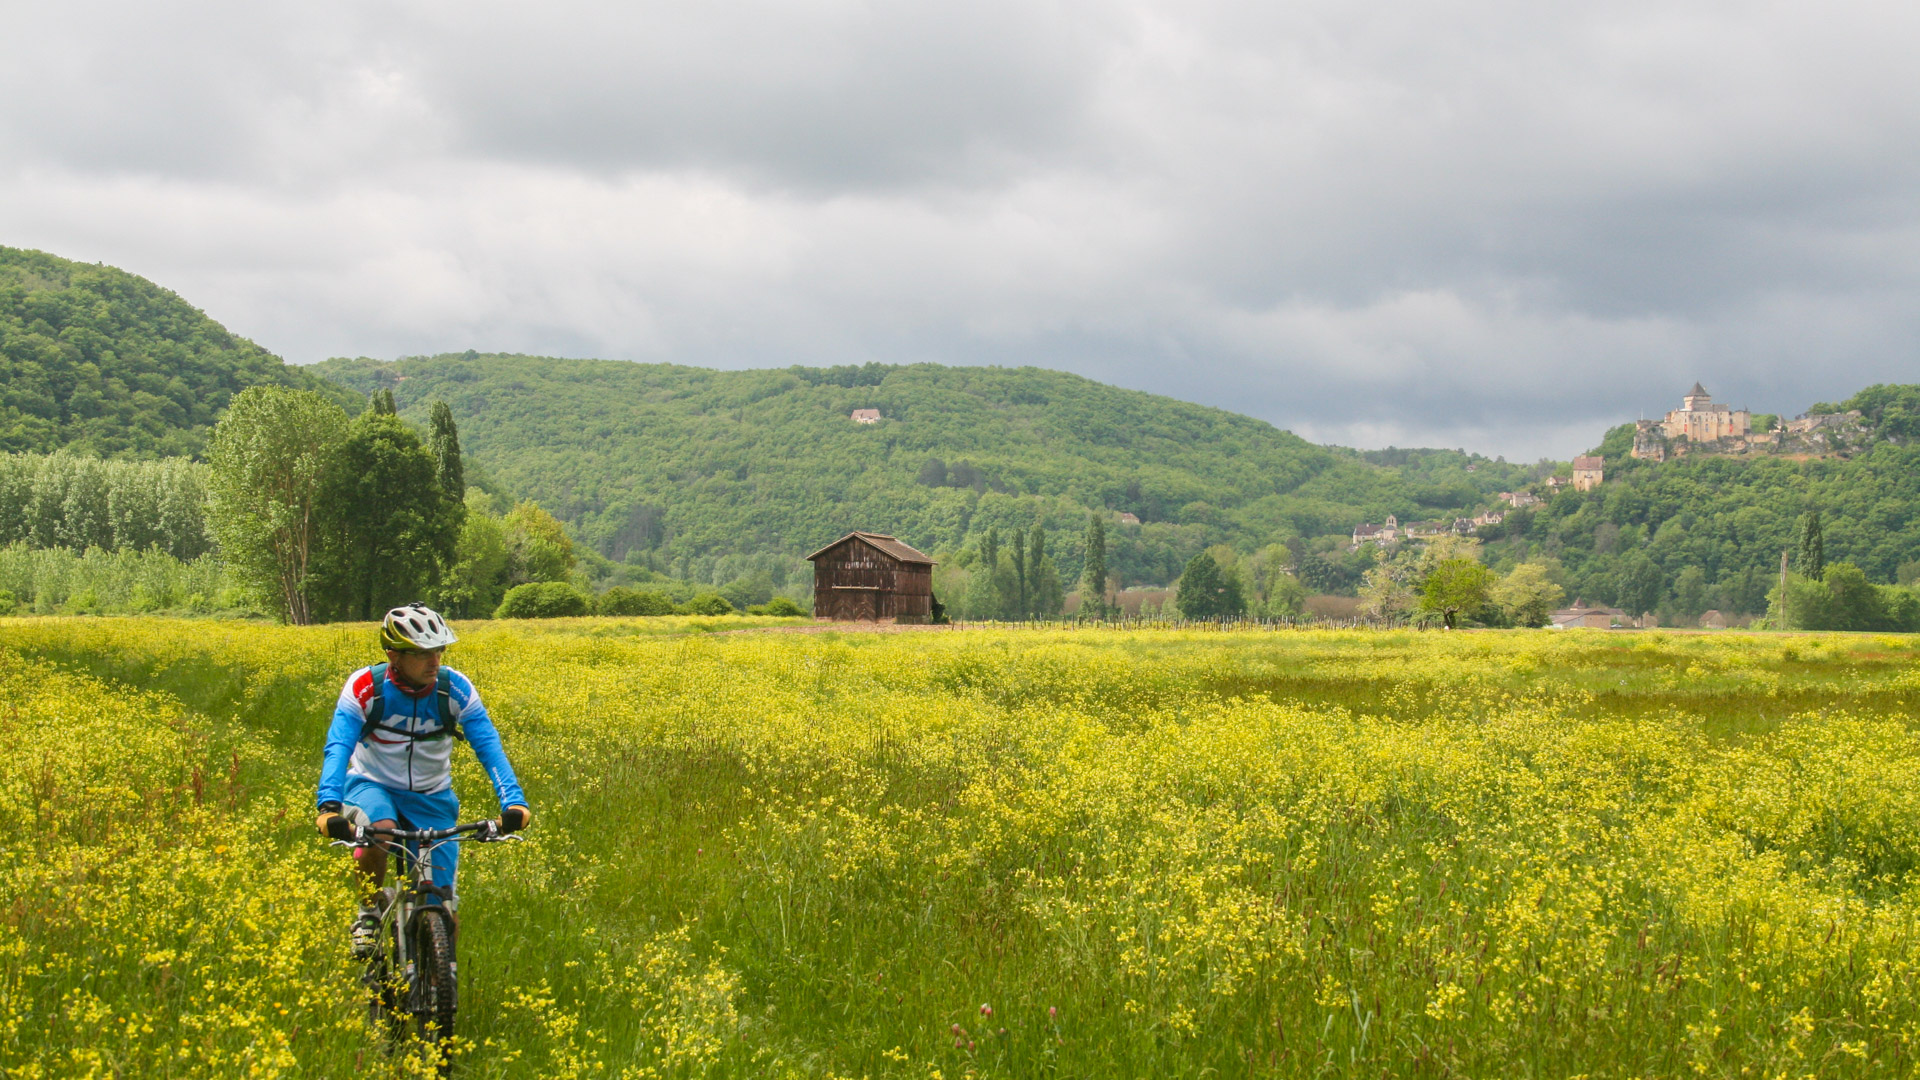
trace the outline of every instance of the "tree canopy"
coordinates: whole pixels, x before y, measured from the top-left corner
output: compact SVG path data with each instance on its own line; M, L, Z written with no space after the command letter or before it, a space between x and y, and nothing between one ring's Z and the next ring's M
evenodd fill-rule
M1396 450L1384 456L1317 446L1256 419L1036 368L955 368L929 364L724 372L671 365L454 353L396 361L331 360L314 369L361 395L390 390L402 415L425 424L432 400L448 402L470 460L513 492L547 507L593 550L614 560L644 559L664 569L674 561L760 551L798 555L855 527L890 532L929 552L980 543L987 530L1046 529L1051 556L1068 582L1082 577L1080 537L1090 512L1107 516L1107 568L1119 585L1172 582L1195 552L1222 542L1250 551L1280 538L1347 533L1361 519L1443 516L1472 509L1543 472L1453 451ZM867 407L881 412L878 424L855 424L850 413Z
M200 454L213 423L234 395L251 386L269 385L318 391L336 400L351 396L229 331L173 293L142 278L110 267L77 263L40 252L0 246L0 450L47 452L65 446L104 456L150 457Z

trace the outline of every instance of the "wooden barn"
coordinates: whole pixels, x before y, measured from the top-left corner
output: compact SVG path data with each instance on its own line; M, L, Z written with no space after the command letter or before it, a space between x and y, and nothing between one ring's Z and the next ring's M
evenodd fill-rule
M932 558L889 535L855 531L807 556L814 564L814 617L842 621L893 621L901 623L925 623L932 620Z

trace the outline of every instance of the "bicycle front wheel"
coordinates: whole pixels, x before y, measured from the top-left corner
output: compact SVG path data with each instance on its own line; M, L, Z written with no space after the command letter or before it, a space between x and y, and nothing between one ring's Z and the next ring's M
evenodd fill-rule
M441 907L428 906L417 912L414 937L415 956L412 1010L419 1039L424 1043L437 1044L449 1039L453 1033L457 999L452 932L448 913Z

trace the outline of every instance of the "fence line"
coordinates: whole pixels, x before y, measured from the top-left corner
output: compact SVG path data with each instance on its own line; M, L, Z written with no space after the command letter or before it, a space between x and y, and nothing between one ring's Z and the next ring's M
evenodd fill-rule
M1313 616L1286 617L1224 616L1197 619L1130 616L1124 615L1108 618L1088 618L1069 616L1015 620L951 620L956 629L971 626L1006 629L1063 630L1101 629L1130 631L1171 630L1259 631L1364 629L1371 630L1428 629L1432 622L1403 616L1328 618Z

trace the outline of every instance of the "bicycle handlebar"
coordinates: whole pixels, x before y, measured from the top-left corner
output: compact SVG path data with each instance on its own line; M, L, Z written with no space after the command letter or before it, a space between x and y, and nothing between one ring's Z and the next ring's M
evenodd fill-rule
M495 820L482 820L449 828L421 830L361 826L356 829L354 841L334 840L331 846L362 847L379 845L392 846L395 841L410 841L418 843L458 840L470 834L477 834L474 842L489 843L507 841L523 841L524 837L516 833L501 832Z
M362 834L371 837L418 841L443 840L471 833L491 833L497 830L497 821L483 820L449 828L423 830L395 829L384 829L366 826L360 830Z

